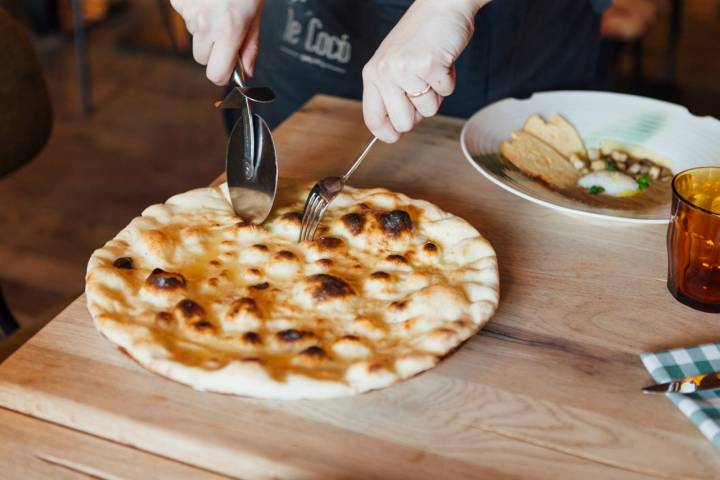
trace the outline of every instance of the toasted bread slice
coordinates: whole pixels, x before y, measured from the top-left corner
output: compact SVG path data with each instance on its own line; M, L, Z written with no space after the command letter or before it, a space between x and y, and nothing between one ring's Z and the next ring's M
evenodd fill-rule
M586 156L586 151L582 139L574 127L560 115L554 114L548 123L539 115L535 114L528 117L523 127L524 131L535 136L552 147L564 156L569 157L574 154L584 157Z
M501 142L501 153L520 170L527 175L542 180L554 188L567 188L575 185L582 174L571 164L569 160L552 147L536 137L524 131L520 131L512 133L512 140Z

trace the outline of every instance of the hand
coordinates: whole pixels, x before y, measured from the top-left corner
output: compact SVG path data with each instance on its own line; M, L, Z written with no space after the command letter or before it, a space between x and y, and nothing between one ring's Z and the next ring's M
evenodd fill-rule
M240 55L244 69L251 76L258 50L259 27L263 4L263 0L171 0L172 7L184 18L188 30L193 37L193 55L198 64L207 65L206 72L207 78L216 84L223 85L227 83L236 65L238 55Z
M423 118L436 114L444 97L449 96L455 88L455 61L467 45L474 31L474 18L477 12L488 0L416 0L381 44L373 56L363 69L363 112L366 125L374 135L383 141L390 143L397 141L401 133L409 131Z
M601 33L604 38L610 38L624 40L631 40L640 38L646 34L655 22L657 15L658 5L652 0L614 0L612 6L603 13L601 23Z

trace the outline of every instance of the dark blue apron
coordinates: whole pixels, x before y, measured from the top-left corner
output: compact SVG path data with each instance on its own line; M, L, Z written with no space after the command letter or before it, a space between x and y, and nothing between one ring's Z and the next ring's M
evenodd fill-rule
M443 102L440 113L448 115L466 117L489 103L509 96L524 97L541 90L589 88L593 84L600 40L599 33L600 13L611 0L495 0L482 9L477 16L474 36L457 62L457 84L455 92ZM276 102L255 108L273 128L315 94L321 93L357 99L362 97L362 68L411 4L412 0L266 0L261 24L260 51L257 61L253 83L271 86L279 94ZM237 111L228 111L231 118Z

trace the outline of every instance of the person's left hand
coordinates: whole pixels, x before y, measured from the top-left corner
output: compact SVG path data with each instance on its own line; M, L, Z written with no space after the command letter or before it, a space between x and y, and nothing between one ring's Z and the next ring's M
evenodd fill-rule
M363 69L363 112L366 125L380 140L390 143L397 141L401 133L409 131L423 118L436 114L443 99L454 91L455 83L454 63L469 42L474 30L474 18L477 11L490 0L416 0L394 28L383 41L374 55Z

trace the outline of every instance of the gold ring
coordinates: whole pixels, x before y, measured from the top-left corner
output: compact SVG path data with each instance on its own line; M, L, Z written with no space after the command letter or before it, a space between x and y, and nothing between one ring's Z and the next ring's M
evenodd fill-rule
M431 86L429 83L422 91L411 93L407 93L408 97L412 98L419 97L426 94L427 93L431 90Z

